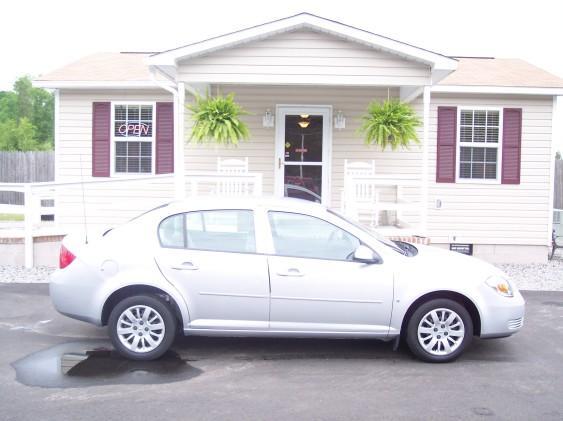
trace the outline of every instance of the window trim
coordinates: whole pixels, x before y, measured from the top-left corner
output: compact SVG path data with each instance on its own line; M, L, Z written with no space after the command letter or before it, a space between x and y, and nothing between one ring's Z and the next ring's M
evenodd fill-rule
M303 256L293 255L281 255L276 252L273 233L273 229L270 218L270 213L281 213L297 215L318 219L343 231L357 240L360 244L369 248L377 256L379 256L380 260L379 264L383 263L383 259L380 254L376 252L373 248L363 242L358 236L351 233L347 230L338 225L318 216L308 214L299 212L295 212L284 210L268 209L266 212L266 218L268 226L267 234L270 238L271 244L271 256L283 258L293 258L308 259L341 262L354 263L358 264L359 262L354 260L340 259L334 259L322 257Z
M156 101L146 101L124 100L122 101L116 100L110 102L111 111L110 124L110 177L121 177L142 176L155 175L156 153ZM151 172L147 173L137 172L133 173L127 172L116 172L115 149L115 142L125 139L129 139L126 137L115 137L115 106L119 105L151 105L153 109L152 116L152 136L149 138L138 138L142 141L147 142L151 142Z
M501 184L502 167L503 129L503 107L495 106L464 105L463 106L457 105L456 138L456 154L455 183L464 184L490 184L494 185ZM469 147L479 147L483 148L490 147L495 144L483 142L483 144L477 144L474 142L462 144L460 137L461 129L461 111L477 111L499 111L499 137L497 145L496 143L497 153L497 173L495 179L484 179L462 178L460 176L461 169L460 152L462 146Z

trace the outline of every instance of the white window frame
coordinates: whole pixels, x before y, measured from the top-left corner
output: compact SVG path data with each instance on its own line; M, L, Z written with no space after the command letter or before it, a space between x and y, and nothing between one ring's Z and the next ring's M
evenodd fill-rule
M137 175L140 176L155 175L156 151L156 101L143 101L125 100L123 101L111 101L111 116L110 159L111 163L110 168L110 177L129 177ZM147 142L151 142L151 172L144 173L116 172L115 149L115 142L134 138L122 137L115 137L115 106L118 105L151 105L153 109L152 116L152 137L138 137L139 141Z
M470 105L468 106L458 106L457 109L456 146L456 183L481 184L501 184L502 170L502 150L503 128L503 107L488 106ZM499 138L497 143L489 143L485 142L481 143L477 142L464 142L463 145L460 138L461 128L461 111L499 111ZM479 147L484 148L497 147L497 171L495 179L484 179L460 178L461 172L460 151L462 146L465 147Z

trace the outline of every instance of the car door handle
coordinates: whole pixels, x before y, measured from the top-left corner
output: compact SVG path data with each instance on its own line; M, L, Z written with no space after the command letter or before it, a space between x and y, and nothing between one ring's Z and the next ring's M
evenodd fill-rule
M172 269L177 270L198 270L199 268L198 266L193 264L192 262L187 261L185 262L184 262L179 265L172 266Z
M279 271L278 270L277 275L281 276L292 277L301 277L305 275L298 269L296 268L290 268L285 271Z

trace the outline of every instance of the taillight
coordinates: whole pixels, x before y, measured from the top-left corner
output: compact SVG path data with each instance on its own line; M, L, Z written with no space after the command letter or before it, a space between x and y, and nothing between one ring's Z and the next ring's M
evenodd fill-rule
M59 262L59 269L63 269L69 265L74 261L75 257L75 255L70 252L64 245L61 245L60 251Z

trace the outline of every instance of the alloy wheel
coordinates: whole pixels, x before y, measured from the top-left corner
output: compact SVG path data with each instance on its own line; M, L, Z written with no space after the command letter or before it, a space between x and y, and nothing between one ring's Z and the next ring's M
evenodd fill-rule
M163 318L154 308L144 305L134 305L123 311L119 317L117 323L117 335L121 343L128 349L137 353L146 353L154 350L161 344L165 336L165 324Z
M417 333L418 340L423 349L431 355L442 356L452 354L462 344L465 334L465 327L462 318L453 310L446 308L437 308L430 311L423 316L418 326Z

